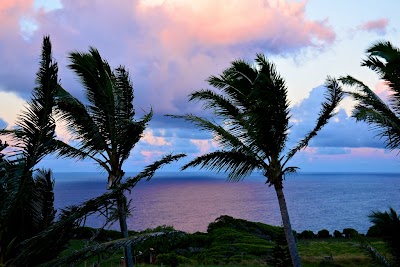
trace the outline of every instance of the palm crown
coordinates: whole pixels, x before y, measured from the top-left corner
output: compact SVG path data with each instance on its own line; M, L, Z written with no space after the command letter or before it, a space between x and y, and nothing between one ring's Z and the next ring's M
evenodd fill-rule
M132 149L139 140L147 124L152 116L152 110L139 121L134 120L135 111L132 103L133 97L133 87L127 71L122 66L112 71L107 61L103 60L95 48L90 48L89 53L83 53L75 52L70 54L71 63L69 67L78 75L84 87L88 102L86 106L63 89L59 88L59 96L57 105L60 118L66 122L69 130L79 142L76 148L65 146L59 153L63 156L82 158L91 157L109 173L109 188L119 183L123 175L122 168L123 163L129 156Z
M328 92L316 125L294 148L287 150L286 145L288 138L290 113L286 86L283 79L277 72L273 64L261 55L257 55L256 64L252 65L240 60L233 62L231 67L225 70L221 76L211 76L208 80L209 84L223 92L220 94L208 89L197 91L190 95L190 101L202 101L204 109L212 109L217 118L218 123L190 114L182 116L173 116L190 121L201 128L212 132L216 140L224 150L218 150L199 157L185 165L183 169L193 166L198 166L219 171L228 171L229 179L240 180L255 170L263 171L269 184L273 184L287 172L295 171L295 167L286 167L288 160L294 156L296 152L306 147L311 138L323 127L334 114L334 110L344 96L334 80L328 80Z
M366 85L360 81L350 76L343 77L339 79L343 84L354 87L358 90L350 93L357 102L353 111L353 116L359 121L364 121L373 126L378 132L378 136L384 139L388 149L396 149L400 148L400 62L400 50L392 45L390 42L378 42L370 47L367 51L367 58L362 62L362 66L365 66L376 72L381 79L386 82L390 91L387 103L377 95Z

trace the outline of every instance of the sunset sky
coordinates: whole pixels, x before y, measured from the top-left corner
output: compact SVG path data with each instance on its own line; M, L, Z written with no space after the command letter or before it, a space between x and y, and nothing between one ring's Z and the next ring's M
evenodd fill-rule
M328 75L335 77L349 74L363 81L384 98L387 92L385 86L372 71L359 65L367 48L378 40L391 41L395 46L400 46L398 29L400 2L396 0L373 1L369 0L314 0L304 1L228 0L46 0L1 0L0 5L0 97L0 127L12 128L25 102L30 96L38 66L42 37L48 34L51 38L54 56L59 65L59 78L64 88L83 100L83 90L70 70L66 68L68 53L75 50L87 51L90 45L96 47L113 68L123 64L129 69L135 90L134 104L139 115L153 107L155 114L143 139L134 149L123 168L127 171L137 171L154 160L169 152L189 154L187 158L164 169L170 171L177 170L184 163L196 156L217 148L208 133L199 131L192 126L180 121L164 117L164 114L182 114L187 113L206 114L199 105L187 102L187 95L192 91L208 87L205 81L210 75L217 75L235 59L244 59L251 62L257 53L263 53L276 64L278 70L286 81L292 106L292 124L289 148L313 127L323 96L323 83ZM381 139L373 137L377 134L363 123L357 123L350 117L352 101L346 100L337 115L323 131L311 142L310 147L293 158L292 165L301 167L301 171L378 172L400 172L398 151L387 152ZM99 168L90 161L81 162L60 159L49 156L39 164L57 171L95 171ZM56 130L60 139L68 141L69 137L61 127Z

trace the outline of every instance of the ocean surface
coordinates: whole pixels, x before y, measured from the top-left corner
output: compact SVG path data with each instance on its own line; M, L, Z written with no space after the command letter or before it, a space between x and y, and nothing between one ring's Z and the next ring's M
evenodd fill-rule
M210 173L202 173L159 173L149 182L141 181L127 196L131 201L131 217L127 219L129 229L138 231L162 225L171 225L176 229L188 232L206 231L208 224L221 215L228 215L238 218L265 223L278 226L282 225L277 199L274 189L265 184L265 180L260 176L255 175L236 183L226 181L223 176ZM322 229L328 229L332 234L335 229L341 231L345 228L353 228L364 234L371 225L367 216L373 211L385 211L391 206L400 212L400 174L380 173L301 173L288 176L284 182L284 191L293 229L299 232L306 230L318 231ZM107 185L107 175L103 173L54 173L55 183L55 207L59 209L71 205L75 205L105 192ZM90 216L86 222L86 226L101 227L105 220L100 216ZM110 229L118 229L118 225L113 225Z

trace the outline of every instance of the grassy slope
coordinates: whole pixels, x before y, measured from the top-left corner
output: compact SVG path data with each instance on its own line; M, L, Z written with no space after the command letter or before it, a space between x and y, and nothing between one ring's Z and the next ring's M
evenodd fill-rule
M148 248L153 247L158 255L162 254L163 259L167 261L173 258L181 263L180 266L219 266L223 265L236 266L267 266L266 261L271 262L271 256L280 232L282 228L273 226L225 217L209 225L208 234L201 233L188 234L174 240L152 239L135 248L136 251L143 251L143 255L138 258L141 263L137 266L151 266L143 264L148 258ZM310 240L298 240L299 251L304 266L375 266L356 239L338 238L319 239L315 238ZM118 250L103 266L119 266L121 260L122 252ZM69 250L64 252L65 255L85 245L84 240L74 240L71 244ZM378 251L385 253L384 242L375 238L371 243ZM324 258L332 255L334 265L325 265ZM92 262L99 259L94 257L93 261L87 261L87 266L92 266Z

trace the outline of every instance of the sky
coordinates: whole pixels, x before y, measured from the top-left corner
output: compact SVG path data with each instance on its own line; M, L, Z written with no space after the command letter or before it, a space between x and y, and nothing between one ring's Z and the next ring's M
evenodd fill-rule
M132 151L124 166L124 171L137 171L167 153L184 153L188 155L185 159L164 168L165 171L175 171L192 158L219 148L209 133L200 131L191 125L163 115L192 113L200 115L208 114L199 105L188 102L188 94L196 90L209 87L205 81L211 75L219 75L233 60L242 59L252 63L257 53L263 53L276 64L276 68L286 81L292 112L290 136L288 148L294 146L314 125L324 93L323 85L327 76L337 77L349 74L365 83L382 97L387 95L385 84L370 70L359 65L368 47L380 40L389 41L398 46L400 18L397 13L400 3L396 0L385 0L378 2L370 0L337 1L325 0L292 1L270 0L119 0L113 1L99 0L1 0L0 5L0 60L3 66L0 70L0 127L12 128L25 103L30 97L38 67L43 35L50 35L53 46L53 55L59 65L59 78L63 87L80 99L84 99L83 89L68 67L68 53L75 51L87 52L90 46L96 47L113 68L123 65L129 70L135 91L134 105L139 116L153 108L155 114L142 139ZM366 125L351 118L352 100L346 99L337 114L304 151L293 157L291 164L306 172L400 172L398 151L385 151L383 141L376 137L377 132ZM40 167L52 168L54 172L73 171L99 171L98 167L91 161L80 162L48 156L40 163ZM57 128L57 137L70 143L70 137L61 125Z

